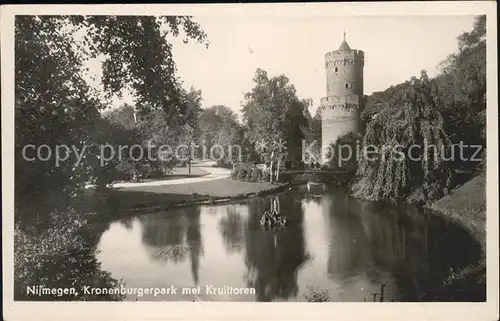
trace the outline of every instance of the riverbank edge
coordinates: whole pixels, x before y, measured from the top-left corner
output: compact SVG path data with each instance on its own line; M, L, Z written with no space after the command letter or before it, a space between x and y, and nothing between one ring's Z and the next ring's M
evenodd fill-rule
M469 210L462 214L452 207L451 204L464 203L477 205L478 198L486 193L485 188L481 191L476 191L477 187L473 184L484 186L485 182L485 177L483 173L472 178L467 182L451 191L451 193L429 204L424 206L427 209L434 215L442 217L462 228L480 245L482 253L481 254L483 260L486 255L486 211L479 212L479 217ZM372 200L361 197L354 196L351 191L350 195L354 198L370 202L374 202ZM445 202L445 206L441 204Z
M476 211L477 213L473 212L474 206L468 207L461 213L450 205L465 201L468 204L477 205L478 200L481 196L486 194L485 185L485 181L486 179L484 175L477 175L461 186L455 189L449 194L433 202L428 208L437 214L448 218L453 222L459 225L467 231L481 246L483 259L486 255L486 211ZM477 186L484 188L484 190L477 191Z
M478 243L481 252L478 261L470 264L462 269L452 272L443 284L446 287L453 288L462 282L472 283L475 285L483 285L486 290L486 211L482 211L476 212L480 215L473 215L472 208L468 207L464 214L452 207L453 204L463 204L463 203L476 205L480 204L480 197L486 195L485 182L486 178L483 173L472 178L462 185L452 190L450 194L443 197L424 207L433 215L441 217L449 221L464 230L472 239ZM373 201L360 197L355 197L350 193L352 197L370 202ZM480 191L478 187L483 187Z
M465 212L461 213L450 205L465 201L466 203L476 205L481 196L486 194L485 185L486 178L484 174L476 176L444 197L435 201L427 207L434 215L438 215L450 220L453 223L461 227L480 245L481 251L479 260L475 263L473 263L458 271L453 272L445 284L450 285L460 280L471 279L473 282L486 284L486 210L475 213L473 211L474 206L465 208ZM478 186L485 187L482 191L477 189Z
M448 208L437 205L434 203L427 207L427 208L431 210L434 215L442 216L448 219L452 222L458 225L464 229L476 241L480 244L482 252L481 254L484 258L486 255L486 247L485 230L483 231L477 226L466 219L462 216L453 211Z
M145 204L141 207L121 208L116 212L88 212L84 214L86 218L93 221L96 220L101 220L122 219L139 215L151 213L162 210L167 210L197 205L211 205L222 204L238 200L250 199L253 198L282 192L292 187L293 185L289 183L279 183L271 188L255 192L251 192L230 196L216 196L193 194L192 199L178 202L161 202Z

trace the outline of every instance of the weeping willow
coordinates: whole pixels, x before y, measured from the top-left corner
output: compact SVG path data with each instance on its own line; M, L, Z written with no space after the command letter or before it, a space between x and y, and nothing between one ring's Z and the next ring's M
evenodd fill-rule
M368 124L363 141L355 182L352 187L353 196L374 201L403 201L407 203L428 203L448 193L451 182L452 174L447 162L451 148L451 143L443 129L443 119L431 94L432 84L423 70L420 78L413 77L401 90L394 94L390 102L390 106L377 115L375 119Z

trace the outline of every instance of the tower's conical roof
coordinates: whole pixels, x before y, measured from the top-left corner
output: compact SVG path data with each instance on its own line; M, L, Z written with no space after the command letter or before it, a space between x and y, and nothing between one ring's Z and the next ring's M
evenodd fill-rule
M338 50L341 51L350 51L351 49L347 42L344 39L340 46Z
M351 49L347 43L345 39L346 33L344 30L343 37L343 41L340 46L338 50L341 51L350 51Z

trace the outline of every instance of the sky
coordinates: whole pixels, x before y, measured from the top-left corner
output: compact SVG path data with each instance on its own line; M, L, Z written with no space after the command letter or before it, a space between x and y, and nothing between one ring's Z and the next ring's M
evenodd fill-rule
M303 17L229 16L193 16L194 20L199 23L206 33L210 42L208 49L203 45L192 42L184 44L181 37L174 40L173 54L178 70L178 75L184 82L185 89L192 86L202 90L203 100L203 107L221 104L229 107L239 115L244 94L253 88L253 77L257 68L265 69L270 77L285 74L295 86L299 98L312 98L313 102L311 113L315 111L321 99L326 93L326 79L324 65L325 53L337 49L343 38L344 29L346 33L346 40L352 49L359 49L365 51L364 84L364 94L370 94L375 91L380 91L419 75L422 69L426 69L431 77L437 74L437 65L458 48L457 37L461 32L472 30L474 16L377 16L333 17L304 15ZM125 96L121 101L131 102L131 96Z

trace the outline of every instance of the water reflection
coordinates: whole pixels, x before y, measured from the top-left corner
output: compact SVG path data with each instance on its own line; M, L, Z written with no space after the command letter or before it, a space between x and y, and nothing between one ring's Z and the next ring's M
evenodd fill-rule
M229 254L235 252L240 253L244 248L245 236L244 234L246 222L243 217L238 211L237 205L228 205L226 208L226 214L222 217L219 222L219 230L223 238L226 250Z
M356 204L347 194L338 194L323 198L322 206L328 215L326 215L329 234L329 242L328 275L331 279L340 277L345 280L358 274L368 263L368 240L363 230L362 223L359 216L355 215L353 208Z
M265 210L269 210L269 201L265 199L257 199L249 202L250 213L246 235L246 250L245 263L248 270L244 277L248 287L255 287L258 301L271 301L277 299L288 299L292 297L297 297L298 291L297 279L300 268L307 261L309 256L306 252L302 224L303 215L302 208L291 202L280 202L281 213L287 215L289 223L286 227L276 230L268 230L261 227L259 221L262 214Z
M202 238L200 230L200 212L199 208L192 208L191 213L186 214L188 225L186 235L190 258L191 264L191 270L193 277L194 284L198 286L199 276L199 267L200 257L203 253L203 247Z
M287 227L275 230L266 230L258 224L262 213L270 208L273 198L263 197L217 206L196 206L147 215L114 223L101 236L100 248L104 251L100 256L104 268L134 285L177 284L224 285L255 288L255 297L222 296L209 298L215 300L244 300L267 301L292 300L304 301L308 285L329 289L332 301L370 301L373 292L378 291L382 283L386 284L387 299L402 301L422 300L439 290L443 279L450 273L450 268L459 269L474 261L479 255L478 247L464 231L422 210L385 206L356 200L339 190L325 191L323 195L312 196L301 191L293 190L278 196L280 212L288 217ZM115 263L129 257L128 264L137 268L131 268ZM121 242L120 251L116 250L116 242Z
M149 215L141 216L139 220L142 226L142 241L152 260L168 263L169 262L176 264L184 262L189 257L191 264L191 271L194 283L198 285L199 275L199 265L200 257L203 253L203 246L202 237L200 229L200 207L187 207L175 211L155 213Z

